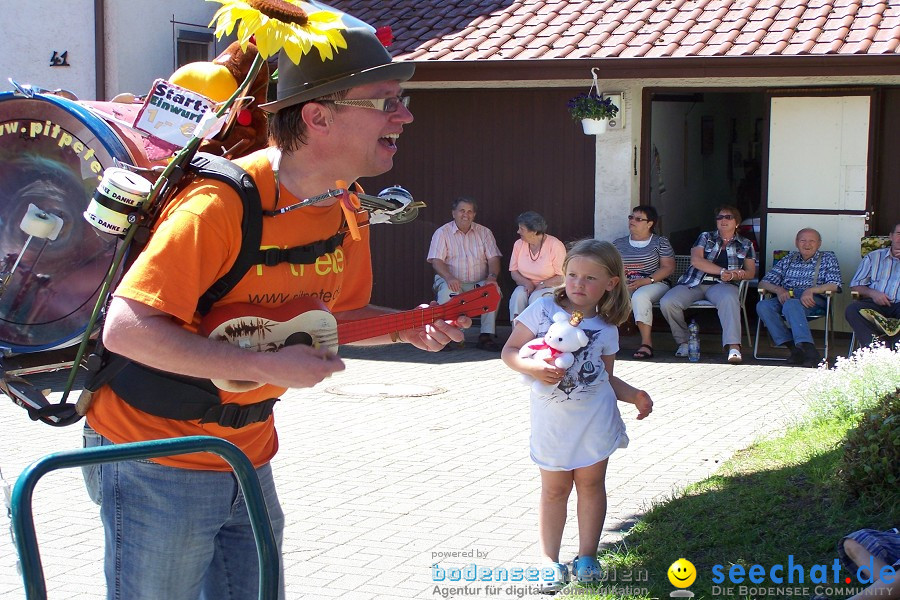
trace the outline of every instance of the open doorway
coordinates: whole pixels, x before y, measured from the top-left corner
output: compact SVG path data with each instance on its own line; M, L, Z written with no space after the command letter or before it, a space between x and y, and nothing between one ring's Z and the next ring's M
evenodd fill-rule
M645 147L645 180L642 186L642 201L652 204L660 214L659 232L670 239L676 254L687 254L700 232L714 229L713 215L717 205L730 204L738 208L743 218L741 234L758 241L763 193L762 175L763 155L767 134L767 97L763 91L747 90L728 92L656 90L650 93L649 143Z

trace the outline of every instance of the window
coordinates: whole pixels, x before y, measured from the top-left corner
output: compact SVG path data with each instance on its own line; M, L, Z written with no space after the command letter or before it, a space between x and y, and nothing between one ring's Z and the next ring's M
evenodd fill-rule
M213 33L185 30L179 30L176 42L176 63L175 67L178 68L188 63L197 62L208 61L213 58L212 51L214 40Z

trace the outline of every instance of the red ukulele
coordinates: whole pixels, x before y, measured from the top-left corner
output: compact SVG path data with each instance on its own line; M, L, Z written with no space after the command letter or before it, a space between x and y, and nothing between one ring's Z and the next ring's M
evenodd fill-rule
M358 320L338 323L322 302L312 297L304 297L273 308L237 303L214 308L201 320L200 333L212 339L220 340L257 352L274 352L288 345L303 344L323 348L336 353L339 344L346 344L406 329L421 327L438 319L450 320L463 315L472 317L495 311L501 298L497 285L486 285L453 297L444 304ZM212 380L216 386L224 391L240 392L258 388L263 383L227 380Z

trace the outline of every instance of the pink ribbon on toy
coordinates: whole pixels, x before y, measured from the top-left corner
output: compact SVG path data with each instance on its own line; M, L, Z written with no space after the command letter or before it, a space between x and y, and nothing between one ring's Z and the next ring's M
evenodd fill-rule
M542 350L546 349L550 351L551 358L555 358L564 353L559 350L552 347L545 342L541 341L543 342L538 342L527 345L527 348L532 349L536 352Z

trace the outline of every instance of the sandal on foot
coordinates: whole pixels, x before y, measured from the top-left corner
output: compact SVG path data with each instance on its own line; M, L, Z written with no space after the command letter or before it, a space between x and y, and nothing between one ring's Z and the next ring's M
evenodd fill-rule
M502 347L498 344L488 335L482 335L479 339L476 345L477 349L489 351L494 352L498 352L502 350Z
M638 350L633 353L633 358L641 360L646 359L653 358L654 354L652 346L645 344L641 344L638 349Z
M602 581L602 569L596 557L592 556L579 556L574 559L572 572L573 576L578 582L585 583L598 583Z
M550 594L555 594L565 587L569 580L569 572L567 566L560 563L551 563L541 569L542 577L538 587L541 593ZM553 578L548 580L544 577L545 571L553 569Z

